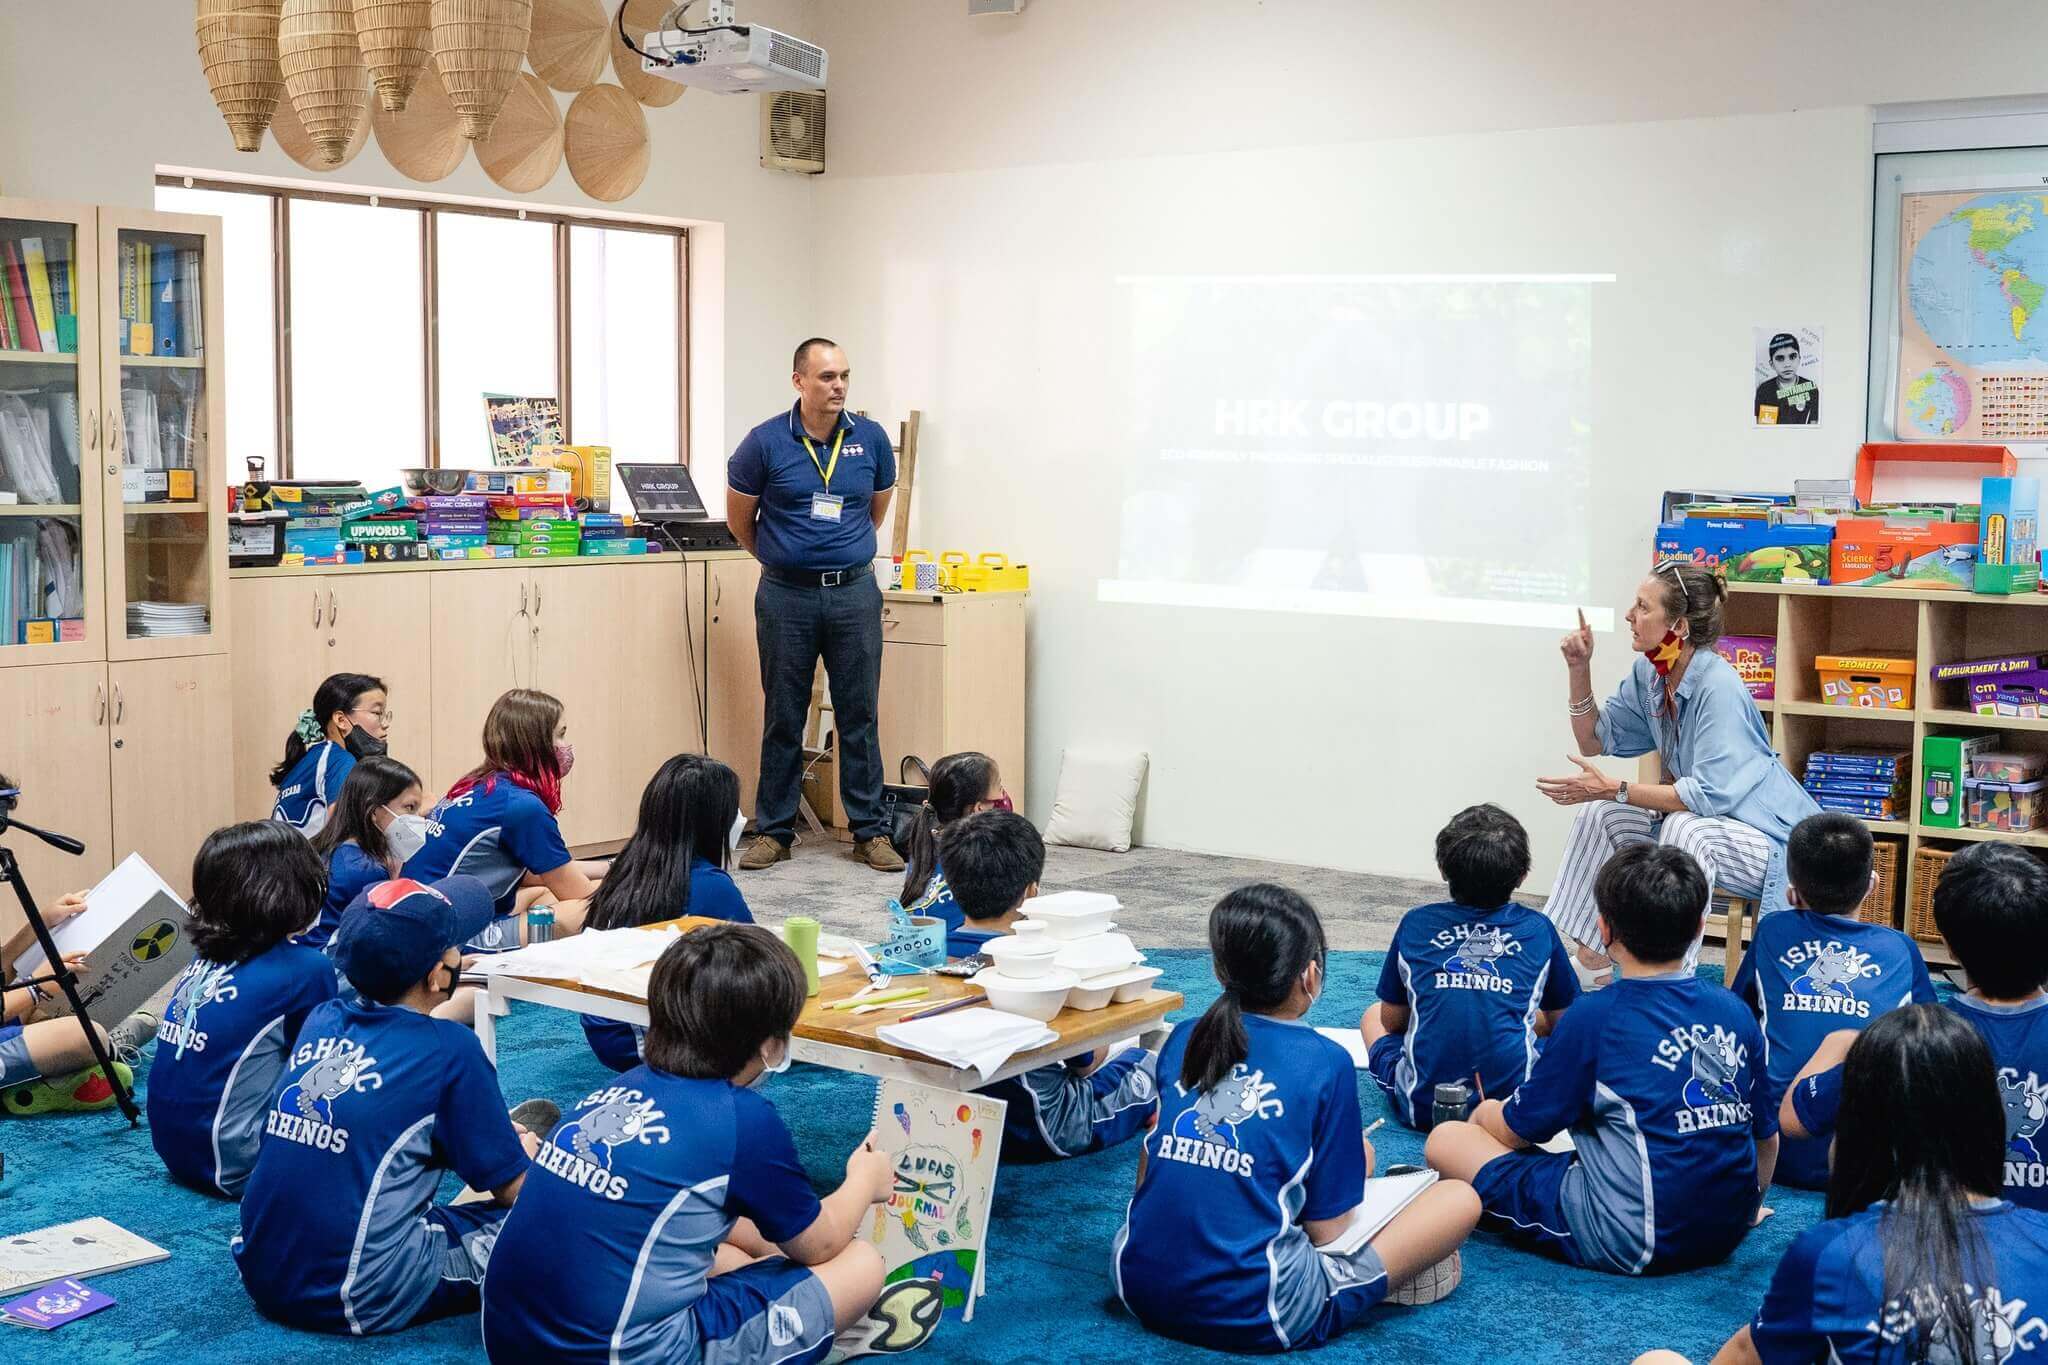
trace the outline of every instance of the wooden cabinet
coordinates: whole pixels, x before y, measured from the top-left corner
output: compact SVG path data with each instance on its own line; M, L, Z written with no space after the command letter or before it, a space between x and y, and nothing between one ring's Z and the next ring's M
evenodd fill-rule
M755 808L759 776L760 742L765 719L753 603L760 578L759 564L750 558L710 562L707 566L708 582L706 671L707 675L708 752L734 769L740 780L742 811L751 816Z
M48 907L63 893L88 887L108 872L114 860L111 829L107 675L104 663L82 663L29 669L0 669L0 731L10 736L0 774L23 789L17 811L23 820L84 841L85 853L79 858L57 851L32 836L14 833L3 837L15 854L38 904ZM14 896L0 891L0 938L11 934L22 922Z
M362 672L382 679L387 687L387 705L393 718L388 737L389 753L420 773L430 800L446 787L433 787L434 742L433 671L430 656L430 593L427 579L420 574L389 575L384 574L323 575L316 585L324 607L306 699L321 679L335 672ZM275 739L281 749L284 731Z
M429 579L429 636L419 643L428 658L434 683L431 689L431 762L430 795L437 795L481 761L481 732L491 704L508 689L532 685L534 678L530 571L522 567L424 572Z
M181 895L189 895L191 862L204 837L233 818L233 794L230 774L218 758L230 748L231 719L221 702L230 692L228 659L220 654L109 663L113 846L120 852L137 851Z
M885 639L877 718L885 781L897 782L903 758L914 755L928 765L952 749L945 747L944 692L946 650L939 644L896 643Z
M277 793L268 780L272 767L282 758L285 740L317 687L319 658L314 647L326 606L318 579L268 578L233 581L229 595L233 612L245 630L244 644L230 655L233 814L239 820L268 818Z

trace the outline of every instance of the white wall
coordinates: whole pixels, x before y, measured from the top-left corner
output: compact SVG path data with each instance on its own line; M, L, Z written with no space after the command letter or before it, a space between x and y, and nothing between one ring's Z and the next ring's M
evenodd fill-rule
M373 138L350 164L323 177L292 162L269 139L257 154L237 153L208 91L195 49L191 0L94 0L93 4L23 0L0 6L0 194L149 208L157 165L183 166L377 188L407 189L572 207L594 207L715 222L709 265L723 270L723 297L702 301L714 330L696 337L699 360L715 380L722 364L725 390L709 425L694 421L699 459L722 460L726 440L786 404L788 347L811 329L807 298L812 275L814 186L809 179L759 168L757 99L690 92L670 107L647 110L653 156L646 183L624 202L602 206L579 191L565 163L548 185L530 195L512 196L492 183L471 154L453 175L425 187L404 178L385 161ZM749 0L755 18L802 32L806 6L796 0Z
M1654 6L1480 2L1451 7L1232 0L1034 0L1019 20L967 20L963 5L867 0L817 9L833 65L830 164L818 205L830 255L817 280L824 329L849 344L864 407L926 412L915 541L934 547L1003 548L1031 560L1035 587L1030 693L1031 814L1045 817L1062 748L1099 742L1151 751L1145 842L1390 872L1428 874L1434 829L1465 801L1498 798L1528 819L1537 843L1536 885L1546 886L1568 821L1534 794L1533 778L1565 768L1564 680L1550 632L1097 604L1093 584L1115 568L1123 405L1107 378L1115 348L1112 282L1118 273L1615 272L1596 304L1595 517L1585 529L1602 600L1620 610L1645 562L1658 491L1671 485L1764 486L1844 471L1860 435L1871 183L1867 102L2028 91L2048 17L2026 5L1949 5L1939 25L1905 3ZM1827 328L1831 422L1820 431L1752 431L1733 394L1747 383L1751 328L1779 318ZM1626 638L1600 640L1602 684L1620 675Z

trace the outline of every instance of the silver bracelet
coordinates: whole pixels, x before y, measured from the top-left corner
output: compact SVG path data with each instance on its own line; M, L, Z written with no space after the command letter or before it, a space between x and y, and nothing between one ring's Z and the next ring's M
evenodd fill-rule
M1585 698L1568 703L1569 715L1574 718L1582 717L1593 713L1598 708L1594 696L1589 695Z

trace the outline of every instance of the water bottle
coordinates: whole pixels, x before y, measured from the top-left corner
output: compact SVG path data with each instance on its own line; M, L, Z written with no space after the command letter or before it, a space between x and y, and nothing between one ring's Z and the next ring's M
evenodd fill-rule
M535 944L551 941L554 927L554 914L552 905L537 903L528 910L526 918L527 944Z
M1434 1088L1433 1106L1431 1123L1432 1127L1445 1122L1462 1120L1466 1118L1471 1095L1469 1088L1461 1082L1438 1083Z

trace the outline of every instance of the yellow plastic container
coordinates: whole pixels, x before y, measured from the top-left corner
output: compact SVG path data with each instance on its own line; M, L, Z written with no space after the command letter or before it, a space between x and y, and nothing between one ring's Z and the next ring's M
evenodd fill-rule
M1858 709L1885 709L1912 710L1914 702L1915 665L1913 659L1879 656L1823 654L1815 656L1815 667L1819 675L1822 701L1827 705Z
M912 549L906 551L902 559L900 580L898 586L901 591L937 591L941 585L940 568L929 551Z

